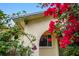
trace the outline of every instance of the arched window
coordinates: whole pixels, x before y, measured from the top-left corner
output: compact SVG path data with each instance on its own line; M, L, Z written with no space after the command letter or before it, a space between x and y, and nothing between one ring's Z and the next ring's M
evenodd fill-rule
M46 46L52 46L52 38L51 34L47 31L45 32L44 32L40 39L39 46L43 47Z

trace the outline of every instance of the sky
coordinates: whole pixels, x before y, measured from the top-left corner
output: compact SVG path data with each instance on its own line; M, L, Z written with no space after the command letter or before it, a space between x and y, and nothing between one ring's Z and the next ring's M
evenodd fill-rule
M9 14L16 13L23 10L27 11L27 13L29 13L40 12L46 10L46 8L43 8L43 9L35 6L39 5L36 3L0 3L0 10L4 11L4 13Z

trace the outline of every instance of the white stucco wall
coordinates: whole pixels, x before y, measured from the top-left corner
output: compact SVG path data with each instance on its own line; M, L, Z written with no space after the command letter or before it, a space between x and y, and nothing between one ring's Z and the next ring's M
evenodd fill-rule
M37 39L35 43L38 49L36 50L34 54L35 56L40 54L38 53L41 52L43 52L44 49L41 49L41 47L39 52L39 48L39 40L42 34L47 30L48 30L48 25L50 21L51 17L43 17L45 18L34 19L29 21L29 22L25 27L25 31L26 33L30 33L34 35L36 38ZM51 49L53 54L54 55L58 55L58 48L53 48ZM28 42L29 43L28 41L27 43L28 39L27 41L25 36L24 41L25 39L25 44L26 46ZM46 52L42 53L44 54Z

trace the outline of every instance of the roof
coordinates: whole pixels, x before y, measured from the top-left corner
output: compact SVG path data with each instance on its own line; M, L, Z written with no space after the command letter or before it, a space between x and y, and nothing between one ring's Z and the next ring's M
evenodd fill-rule
M41 17L45 17L44 16L43 12L39 12L35 13L27 14L27 15L23 17L27 17L25 18L29 20L39 18Z
M24 15L18 16L20 17L16 16L12 17L12 19L17 19L22 17L27 19L28 20L34 19L37 18L44 17L44 16L43 12L34 12L36 13L32 13Z

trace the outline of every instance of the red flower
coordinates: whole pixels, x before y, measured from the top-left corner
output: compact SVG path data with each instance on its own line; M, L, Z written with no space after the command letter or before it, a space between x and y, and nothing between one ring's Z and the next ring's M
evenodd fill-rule
M76 42L79 42L79 39L76 39Z
M55 27L54 23L55 24L52 20L49 25L49 30L47 30L51 33L54 31Z
M44 15L47 16L48 16L48 11L44 11Z
M56 5L56 7L60 7L61 3L55 3Z
M50 22L49 27L53 28L52 27L54 26L55 22L51 21Z
M61 21L58 20L54 22L58 23Z
M66 48L67 46L63 41L61 38L59 41L59 44L60 48Z
M68 29L72 27L69 23L66 27Z
M70 8L69 4L61 4L60 7L60 14L61 14L66 11L70 9Z
M73 24L77 22L76 18L68 21L71 22Z
M50 6L54 6L55 4L56 3L51 3Z
M79 21L77 21L75 26L77 31L78 29L79 31Z
M64 12L60 9L59 14L60 12L60 15Z
M69 45L72 44L72 41L71 40L73 40L73 44L74 42L79 42L79 37L77 36L78 34L74 34L75 32L79 32L79 21L77 20L76 15L74 15L74 12L73 12L70 9L71 8L71 5L67 3L60 4L60 3L52 3L52 4L50 4L50 8L47 9L47 11L45 11L45 14L47 17L48 15L53 16L54 18L59 18L64 13L68 12L67 20L65 21L65 19L62 18L62 20L59 20L54 22L52 21L50 22L50 24L49 24L49 29L48 30L50 33L55 32L54 30L55 30L55 24L59 23L59 24L63 22L63 23L65 23L64 27L62 28L63 24L61 26L60 28L57 29L62 31L62 38L58 37L59 36L59 34L57 36L58 39L59 39L59 43L61 48L66 48ZM51 38L48 38L48 42L51 42L52 40ZM60 14L60 15L59 14ZM59 16L58 15L59 15ZM62 29L61 29L62 28ZM63 31L64 30L64 31Z
M51 34L54 30L53 28L49 28L48 30Z
M57 11L57 9L55 8L48 8L47 11L44 12L45 17L46 16L55 14Z
M71 29L67 29L69 30L64 30L64 32L63 33L67 35L71 35L73 32L73 30Z
M66 48L68 46L62 43L58 44L60 45L60 48Z
M64 43L68 45L73 43L68 39L66 39L65 38Z
M57 8L60 7L61 3L51 3L50 6L54 6L54 4Z
M65 36L58 42L60 42L60 46L61 48L65 48L70 44L72 44L71 40L70 42L70 37L69 36Z
M50 16L51 14L52 16L52 14L57 12L57 9L55 8L48 8L48 10L47 10Z
M64 36L63 38L63 42L66 44L71 44L70 37L71 36Z
M73 30L73 33L77 31L78 29L77 30L77 25L76 24L78 23L74 24L72 22L71 26L69 23L66 27L66 28L71 30L72 32Z
M49 43L52 42L52 38L48 38L48 41Z
M58 17L58 14L54 13L56 14L53 14L53 17L56 18Z
M69 16L69 20L76 19L76 17L71 13Z

